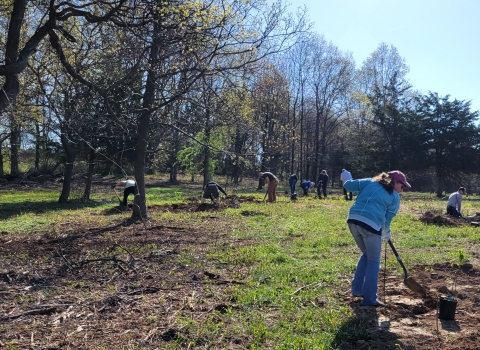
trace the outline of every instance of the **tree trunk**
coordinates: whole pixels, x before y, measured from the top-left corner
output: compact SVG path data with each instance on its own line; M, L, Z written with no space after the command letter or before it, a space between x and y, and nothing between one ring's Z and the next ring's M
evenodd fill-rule
M13 9L10 17L11 19L9 25L5 49L5 55L4 60L6 65L7 64L17 61L21 35L21 28L24 20L24 16L26 9L27 0L15 0L13 3ZM0 112L4 111L15 103L20 89L19 79L17 74L6 74L4 84L0 91ZM15 123L12 118L12 128Z
M147 149L149 124L151 116L150 111L151 101L153 101L154 86L151 77L154 73L149 73L147 80L146 88L144 98L144 109L140 118L137 131L137 141L135 149L135 161L134 165L135 169L135 182L136 180L134 203L132 214L132 219L137 220L144 219L148 217L146 202L145 183L145 164ZM145 104L149 103L147 108Z
M210 180L210 150L209 145L210 143L211 131L207 124L205 131L205 138L204 155L204 159L203 164L204 168L203 175L203 186L205 186ZM208 120L207 123L208 125Z
M317 85L315 88L315 109L316 115L314 135L314 157L311 171L312 171L310 179L315 182L315 179L318 175L320 171L319 167L320 159L320 121L323 113L323 109L320 105L319 88Z
M35 170L39 170L40 156L40 141L41 143L40 128L39 123L36 119L35 124Z
M293 109L292 117L293 119L291 125L291 154L290 169L290 174L294 174L295 172L295 142L296 135L295 131L296 113L296 102Z
M235 139L235 154L233 168L233 181L236 186L239 184L239 179L241 172L239 154L241 154L244 141L244 136L237 127Z
M169 182L172 184L177 184L178 182L178 166L175 162L174 164L170 170L170 177Z
M4 174L4 169L3 152L3 140L0 140L0 176L3 176Z
M303 177L304 163L304 123L305 100L304 97L304 85L302 81L301 90L301 98L300 119L300 132L299 153L299 162L298 169L299 167L301 173L297 174L299 181L301 181Z
M13 63L17 60L20 41L21 26L23 24L26 7L26 0L14 0L11 16L11 20L9 24L8 33L5 50L5 64ZM17 74L7 74L5 77L5 81L3 86L0 90L0 112L5 110L16 102L16 99L20 90L20 81ZM20 136L20 126L13 115L10 117L11 129L10 139L11 147L11 174L16 176L19 172L18 165L18 155Z
M10 171L11 175L18 175L19 171L18 162L18 158L20 138L20 127L13 121L11 126L10 139L10 144L11 162Z
M101 176L106 176L110 174L113 163L108 159L106 159L105 167L102 173L101 172Z
M136 183L134 204L132 214L132 219L137 220L144 219L148 217L146 202L145 183L145 166L148 142L148 133L150 125L151 114L151 110L154 100L156 77L154 70L158 61L159 51L159 45L158 38L155 37L160 31L156 21L153 29L154 37L149 56L149 68L147 71L147 77L143 99L142 112L138 122L137 139L135 150L135 179Z
M179 135L178 130L174 128L173 131L173 138L172 142L173 144L173 148L169 155L171 167L170 165L170 177L169 182L172 184L177 184L178 182L178 166L177 157L179 150L180 146Z
M93 180L93 176L95 165L95 160L96 154L94 149L90 147L89 156L89 161L87 177L85 187L83 198L83 200L87 201L90 200L91 188Z
M443 179L442 181L441 177L437 177L437 184L436 191L436 195L438 198L442 198L443 196Z
M58 203L67 203L71 187L71 182L73 174L74 164L76 153L74 144L67 135L67 125L66 127L63 122L60 127L62 132L61 135L61 142L65 152L66 156L66 161L65 168L63 185L61 194Z

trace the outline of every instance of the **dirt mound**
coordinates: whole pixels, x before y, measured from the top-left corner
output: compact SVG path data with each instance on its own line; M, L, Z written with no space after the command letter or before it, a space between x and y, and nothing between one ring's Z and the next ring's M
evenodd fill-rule
M185 199L181 202L177 203L162 205L155 205L147 206L149 210L153 211L178 213L183 212L212 212L224 210L227 208L240 208L241 203L255 202L255 198L252 196L246 196L228 195L230 196L220 198L220 203L217 205L208 201L205 203L199 203L200 199L196 197L190 197ZM108 213L113 214L118 213L118 207L115 207L104 213L106 216Z
M457 218L451 216L447 214L444 214L439 211L427 211L421 215L419 219L423 223L442 226L454 226L465 225L480 226L480 213L476 213L476 215L468 216Z
M199 212L203 212L207 211L211 212L212 211L216 211L220 209L220 206L215 204L207 203L202 203L196 207L195 211Z
M131 212L132 204L131 204L127 206L120 205L112 208L103 210L102 213L104 215L113 215L121 213L130 212Z
M242 203L251 203L256 202L256 200L254 196L243 196L239 195L241 196L237 196L239 202Z
M419 220L424 223L429 224L443 226L455 226L460 225L465 223L459 219L455 218L452 217L446 214L441 214L438 212L427 211L420 216Z

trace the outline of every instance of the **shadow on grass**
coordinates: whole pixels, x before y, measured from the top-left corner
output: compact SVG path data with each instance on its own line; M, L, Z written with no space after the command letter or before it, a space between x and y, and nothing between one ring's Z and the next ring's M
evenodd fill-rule
M20 214L29 213L38 214L42 214L54 211L65 210L76 210L80 209L97 207L98 203L91 201L87 201L73 200L66 203L61 204L53 201L45 202L34 202L26 201L19 203L0 203L0 220L6 220Z
M349 303L354 313L354 315L348 319L341 325L336 333L334 338L330 344L332 349L345 350L357 350L364 349L375 350L396 349L413 350L415 347L406 346L399 340L397 335L389 331L389 322L379 322L378 316L380 309L373 307L364 307L360 306L360 301Z
M347 349L354 348L360 344L360 343L368 341L371 338L367 330L368 324L371 320L366 319L365 316L361 316L355 315L346 320L341 326L338 330L330 346L334 349Z

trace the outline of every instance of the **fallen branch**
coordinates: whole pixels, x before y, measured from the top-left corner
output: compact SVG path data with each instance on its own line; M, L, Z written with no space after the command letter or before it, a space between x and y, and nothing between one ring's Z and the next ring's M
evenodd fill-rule
M24 316L33 315L48 315L56 312L57 311L57 307L50 307L46 308L43 308L26 311L18 314L13 315L3 316L0 320L0 321L4 321L11 320Z
M152 287L148 287L140 289L139 289L129 292L124 293L128 295L147 294L152 294L162 290L179 290L182 288L170 288Z

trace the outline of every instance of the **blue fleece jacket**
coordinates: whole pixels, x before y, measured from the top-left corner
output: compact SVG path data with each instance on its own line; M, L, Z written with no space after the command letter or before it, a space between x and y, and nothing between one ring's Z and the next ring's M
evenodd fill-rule
M309 189L311 185L311 181L309 180L305 180L307 181L302 182L300 186L303 189Z
M384 189L382 185L370 178L365 179L349 180L344 183L344 188L350 192L358 192L357 197L349 212L348 219L358 220L368 225L377 231L383 229L390 230L390 225L391 221L398 211L400 204L400 196L395 190L391 195Z

